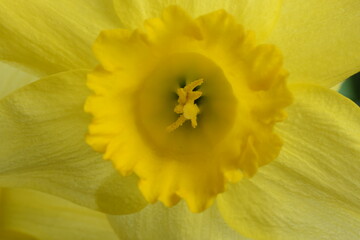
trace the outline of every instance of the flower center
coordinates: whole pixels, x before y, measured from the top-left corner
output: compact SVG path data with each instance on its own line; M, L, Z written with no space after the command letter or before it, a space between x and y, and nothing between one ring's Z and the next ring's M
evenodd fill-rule
M208 58L199 53L176 53L166 57L148 74L144 78L135 96L135 122L138 128L138 132L152 149L160 155L171 155L177 159L182 158L186 162L190 154L202 154L207 148L217 146L226 135L234 123L237 102L234 96L232 89L221 68Z
M201 91L194 91L194 89L202 84L204 80L199 78L198 80L194 81L187 85L183 88L177 88L178 101L178 105L174 108L174 112L180 115L174 123L167 127L167 131L169 132L173 131L179 127L187 120L191 120L191 124L194 129L197 125L197 116L200 111L195 101L201 97L202 93Z
M148 202L153 203L159 200L169 207L184 199L192 212L200 212L209 207L217 195L225 191L225 185L254 175L258 168L273 161L280 152L282 142L274 131L275 124L285 119L284 108L291 103L291 95L286 86L287 72L282 68L282 56L275 46L265 44L257 45L252 34L245 32L243 26L237 23L232 16L223 11L217 11L194 19L181 9L173 6L164 10L162 17L147 20L142 28L134 31L122 29L103 31L94 45L94 51L101 64L88 77L88 86L95 93L86 100L85 110L93 115L86 141L95 150L104 154L104 158L112 161L116 169L123 175L134 173L139 177L139 188Z

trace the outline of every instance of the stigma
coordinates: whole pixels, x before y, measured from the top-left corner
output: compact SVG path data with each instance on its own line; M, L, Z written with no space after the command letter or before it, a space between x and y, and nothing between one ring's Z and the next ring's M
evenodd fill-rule
M174 112L180 115L176 121L167 127L167 132L171 132L182 126L185 121L190 120L193 128L196 128L197 124L197 115L199 114L200 110L195 101L195 100L199 99L202 95L202 91L193 91L198 87L205 81L203 79L199 79L187 84L182 88L178 88L177 91L178 99L178 103L174 109Z

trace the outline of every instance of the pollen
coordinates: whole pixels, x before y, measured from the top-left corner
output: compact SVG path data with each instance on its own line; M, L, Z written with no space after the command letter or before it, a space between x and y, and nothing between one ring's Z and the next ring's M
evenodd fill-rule
M174 108L174 112L180 115L176 121L167 127L167 132L171 132L175 130L181 126L185 121L190 120L193 128L196 128L197 124L197 115L199 114L200 110L195 101L195 100L199 99L202 95L202 91L194 91L195 88L200 86L204 81L203 79L199 79L188 84L183 88L177 88L178 101L178 105Z

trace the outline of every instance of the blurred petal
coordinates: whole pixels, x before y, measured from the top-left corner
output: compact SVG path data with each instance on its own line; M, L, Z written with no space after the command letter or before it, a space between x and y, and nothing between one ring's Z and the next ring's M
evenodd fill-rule
M0 239L3 240L37 240L37 239L33 237L18 231L6 230L4 230L0 229Z
M2 220L2 213L3 215L2 205L4 193L4 189L0 188L0 239L3 240L36 240L34 237L24 233L23 232L11 229L12 230L3 228L4 223Z
M82 110L85 99L89 93L85 85L86 77L86 71L75 71L62 73L45 78L29 85L4 98L0 103L0 134L3 141L0 142L0 185L7 187L27 187L50 193L70 200L82 205L105 212L115 214L131 213L139 210L145 206L145 202L137 187L137 180L136 176L122 177L115 171L110 162L106 162L85 143L85 136L90 117Z
M290 73L289 81L298 82L308 82L317 84L328 87L332 87L360 70L360 32L356 26L360 26L360 0L312 0L308 1L298 0L293 0L289 1L284 1L280 19L269 40L278 46L283 51L285 67Z
M14 62L34 71L39 74L48 74L76 68L92 67L96 62L91 51L92 44L101 30L111 28L119 27L119 23L114 12L111 0L79 0L75 1L69 0L56 1L42 0L31 1L23 0L0 0L0 58L10 62Z
M178 5L194 17L196 17L221 9L223 9L235 16L239 23L244 25L245 29L255 31L259 39L262 39L270 33L278 19L278 17L281 7L281 0L260 0L256 1L246 0L225 0L221 1L215 0L202 1L184 0L174 0L162 1L152 0L148 1L138 0L114 0L114 6L121 21L126 28L134 29L142 26L145 19L147 19L160 16L164 8L170 5Z
M140 212L134 214L121 216L108 216L110 222L121 240L151 240L160 239L183 240L197 240L201 239L212 240L246 240L246 239L230 228L223 220L216 207L212 207L204 212L195 214L190 212L184 202L180 202L177 206L170 208L165 207L160 203L148 206Z
M31 190L17 189L4 189L0 203L0 230L21 234L22 233L34 237L34 239L45 240L83 239L90 240L106 239L107 240L114 240L118 239L111 227L105 215L100 213L74 204L62 199L49 195Z
M219 208L226 221L234 228L247 237L258 239L318 239L358 239L360 232L360 141L360 109L352 102L334 91L305 85L292 88L295 98L295 104L288 108L289 119L284 123L279 125L278 129L285 141L284 146L279 158L271 164L264 166L253 179L241 182L222 195L219 200Z
M36 77L32 75L22 71L16 68L5 63L0 62L0 99L7 95L18 88L19 88L29 83L33 82L36 78Z

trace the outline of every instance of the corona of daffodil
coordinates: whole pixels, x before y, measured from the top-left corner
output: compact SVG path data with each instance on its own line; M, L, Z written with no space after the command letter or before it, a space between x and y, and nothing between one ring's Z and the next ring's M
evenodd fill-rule
M61 0L15 1L0 0L0 59L26 72L3 78L1 95L6 95L0 102L0 184L2 191L0 226L2 236L17 239L55 239L59 238L94 239L102 235L107 239L234 239L355 239L360 233L360 109L348 99L329 89L360 70L360 32L354 28L360 24L360 2L355 0L331 1L198 1ZM43 77L9 94L12 90L33 80L34 75ZM54 195L50 196L31 191L10 188L30 188ZM60 228L46 225L47 219L55 219ZM81 208L56 197L61 197L91 209ZM69 235L59 235L59 228L67 229ZM63 208L68 214L55 214ZM71 227L71 221L76 221L79 227Z

